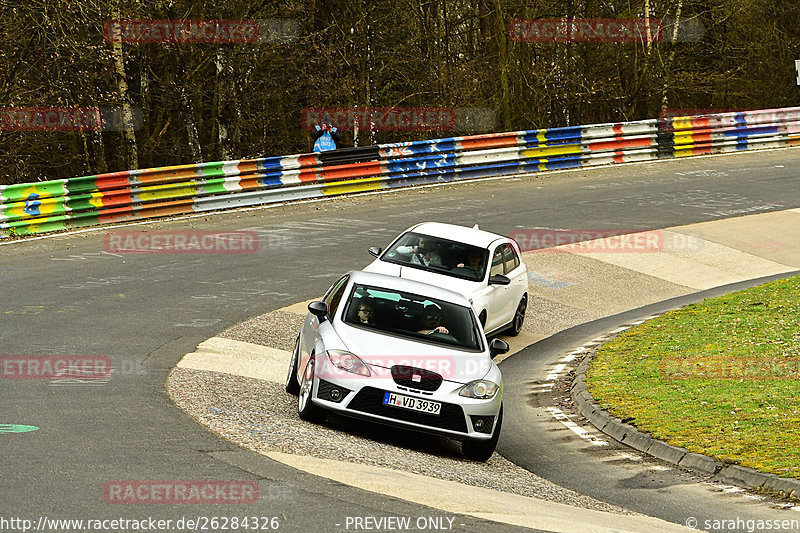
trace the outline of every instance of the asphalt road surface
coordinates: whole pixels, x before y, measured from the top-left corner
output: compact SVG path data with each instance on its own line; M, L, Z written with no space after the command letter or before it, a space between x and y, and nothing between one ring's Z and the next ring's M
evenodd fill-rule
M39 517L85 519L153 517L176 520L184 516L241 516L278 517L281 530L344 530L348 516L443 516L442 512L317 479L238 448L216 437L183 415L165 396L164 381L171 367L198 343L249 317L320 295L341 272L365 266L371 258L366 251L370 245L385 246L391 237L416 222L431 220L473 225L505 235L517 228L549 227L645 230L800 206L800 151L788 150L579 171L412 190L130 226L115 231L248 230L259 234L259 251L248 254L114 254L106 251L105 230L1 245L0 355L22 357L56 355L109 357L115 370L109 379L88 383L54 379L0 379L0 423L38 426L39 431L1 434L0 515L38 521ZM255 505L117 505L105 503L104 486L114 480L186 480L191 479L258 480L260 501ZM637 510L669 519L680 502L659 500L659 491L644 488L650 495ZM517 528L457 515L453 528L465 531L513 531ZM649 485L647 479L621 479L604 494L614 495L623 485L629 491ZM536 472L548 478L551 466Z

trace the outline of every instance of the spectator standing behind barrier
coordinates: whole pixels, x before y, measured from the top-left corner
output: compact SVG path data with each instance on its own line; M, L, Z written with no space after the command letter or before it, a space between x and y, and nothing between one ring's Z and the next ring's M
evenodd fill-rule
M333 150L337 149L337 145L340 141L340 135L336 127L326 123L315 126L315 131L311 132L311 138L315 141L314 148L314 152L320 152Z

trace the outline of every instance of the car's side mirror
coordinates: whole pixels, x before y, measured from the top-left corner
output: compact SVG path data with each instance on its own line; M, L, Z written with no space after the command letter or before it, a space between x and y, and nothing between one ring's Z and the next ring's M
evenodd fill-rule
M508 344L504 341L500 339L493 339L490 344L490 355L493 360L497 355L504 354L508 352L510 348Z
M369 253L375 257L379 257L382 251L383 250L379 247L370 247L368 251L369 251Z
M489 285L508 285L512 282L507 276L500 274L495 274L490 277L488 281Z
M308 303L308 310L322 322L327 317L328 307L326 303L321 301L316 301Z

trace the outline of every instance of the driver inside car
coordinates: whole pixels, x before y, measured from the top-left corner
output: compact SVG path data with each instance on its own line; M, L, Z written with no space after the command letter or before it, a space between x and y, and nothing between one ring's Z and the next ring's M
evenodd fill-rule
M441 310L434 306L430 306L424 310L422 317L422 329L418 331L418 333L428 335L436 333L449 334L449 330L444 326L440 324L442 317Z
M410 254L411 258L410 262L413 264L418 264L426 266L432 265L437 266L442 266L442 262L441 257L430 241L420 237L416 246L398 246L396 249L397 252L403 254Z

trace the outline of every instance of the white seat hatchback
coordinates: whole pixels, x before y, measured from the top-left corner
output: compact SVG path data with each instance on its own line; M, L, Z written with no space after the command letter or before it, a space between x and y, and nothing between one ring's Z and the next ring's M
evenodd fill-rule
M306 421L320 421L330 412L392 426L461 440L464 456L485 462L494 452L502 427L502 375L492 358L508 351L508 344L499 339L488 341L469 302L458 293L411 280L353 270L332 285L321 301L311 303L293 352L287 375L286 391L298 395L298 414Z

